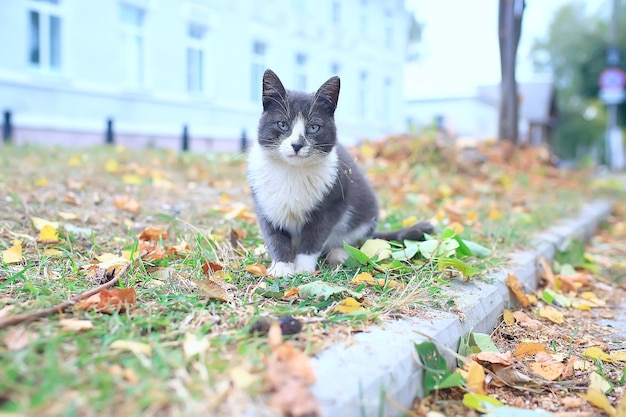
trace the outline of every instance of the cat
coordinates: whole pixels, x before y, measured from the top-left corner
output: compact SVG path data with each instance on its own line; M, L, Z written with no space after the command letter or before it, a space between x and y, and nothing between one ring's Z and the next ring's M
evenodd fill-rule
M372 237L390 240L422 240L425 233L432 233L433 227L429 222L421 222L411 227L389 232L376 232L378 217L378 202L372 187L345 147L338 143L334 115L338 102L341 80L336 76L330 78L313 94L285 89L277 75L268 68L263 75L262 90L263 109L259 123L257 141L252 144L248 153L247 176L259 225L272 261L267 274L279 277L316 271L319 256L325 255L330 265L341 265L350 257L344 249L344 242L354 246Z

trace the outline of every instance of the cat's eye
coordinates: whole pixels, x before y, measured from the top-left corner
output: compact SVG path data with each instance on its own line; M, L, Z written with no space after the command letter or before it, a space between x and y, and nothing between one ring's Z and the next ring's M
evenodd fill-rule
M287 122L283 121L279 121L278 123L277 121L277 126L283 131L287 131L289 130L289 126Z
M320 126L316 124L311 124L313 125L309 125L306 130L307 132L307 133L311 134L316 133L320 130Z

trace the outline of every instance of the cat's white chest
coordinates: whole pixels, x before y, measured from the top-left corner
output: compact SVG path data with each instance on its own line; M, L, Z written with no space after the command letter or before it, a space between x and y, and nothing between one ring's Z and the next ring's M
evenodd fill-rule
M302 227L307 221L310 212L320 204L336 180L337 155L334 149L324 159L313 165L291 165L269 158L261 147L254 145L250 151L248 158L248 178L251 188L255 191L258 208L274 226L288 231L294 235L298 235Z

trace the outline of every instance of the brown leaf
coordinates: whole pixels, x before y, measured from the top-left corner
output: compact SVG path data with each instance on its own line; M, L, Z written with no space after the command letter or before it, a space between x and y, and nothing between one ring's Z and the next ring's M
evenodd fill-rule
M191 252L191 248L188 242L187 242L183 240L179 244L171 246L167 248L167 254L170 256L184 255L189 253Z
M553 271L551 266L545 257L541 257L540 262L540 263L542 267L542 276L546 281L546 287L550 288L554 288L555 286L555 279Z
M140 210L140 204L136 200L132 199L127 195L125 195L120 197L116 197L113 202L116 208L120 210L127 211L133 213L138 213Z
M539 363L535 362L530 364L529 367L533 373L540 376L545 379L551 381L557 380L562 374L565 368L564 364L554 361L552 362L543 362Z
M29 344L37 339L37 335L33 333L27 331L25 327L20 326L18 327L14 327L8 330L5 335L4 340L5 345L9 351L18 351L28 346Z
M255 264L249 265L246 267L246 271L254 275L267 275L267 271L266 267L260 264L256 263Z
M143 258L147 260L158 260L163 259L167 256L163 248L156 241L138 240L138 251L145 254Z
M504 353L494 352L484 351L486 352L481 352L471 355L471 358L481 363L499 364L509 366L513 364L513 357L512 352L508 351Z
M221 265L206 259L202 266L203 272L206 275L222 270L223 268Z
M299 291L299 289L298 287L292 286L291 288L285 291L283 295L283 299L289 300L293 300L297 299Z
M518 360L530 355L534 355L539 352L545 351L546 345L542 343L532 342L521 342L516 348L514 353L514 357Z
M165 240L169 238L168 232L161 228L152 225L148 225L141 233L139 236L139 240L150 241L156 241L160 239Z
M118 311L122 311L135 304L136 300L137 294L134 288L121 289L115 288L113 289L104 289L98 293L86 299L82 300L75 305L77 309L87 310L91 309L100 312L108 314Z
M208 298L215 299L226 302L228 302L232 299L221 284L211 279L206 279L204 280L199 280L195 281L196 285L198 286L199 294Z
M527 296L523 290L519 282L517 277L513 274L509 273L506 280L506 285L513 293L524 309L530 305L530 302Z

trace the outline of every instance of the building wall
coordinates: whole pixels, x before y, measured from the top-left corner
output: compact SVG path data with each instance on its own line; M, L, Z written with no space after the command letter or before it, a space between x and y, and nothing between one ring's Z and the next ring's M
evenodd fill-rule
M46 132L61 140L64 132L73 132L73 142L85 143L101 141L107 117L114 119L116 132L133 138L138 145L158 136L176 141L185 123L189 126L193 148L195 139L214 144L221 143L227 148L238 142L243 129L254 139L261 103L252 93L260 89L260 74L253 78L252 62L274 69L288 89L303 85L312 92L338 68L342 83L337 119L341 140L348 143L399 131L404 129L403 72L408 18L402 0L22 0L2 0L0 4L0 44L4 46L0 58L0 110L10 110L13 115L16 141L45 141ZM202 92L188 91L188 47L192 45L203 50ZM60 68L44 62L52 43L50 14L60 21ZM141 82L134 83L128 80L140 54L143 60ZM40 65L31 63L33 38L40 39ZM188 34L190 25L202 29L202 39L196 42ZM39 12L39 34L34 36L31 9ZM265 56L259 60L254 53L254 42L265 44ZM134 29L141 33L142 53L137 52ZM141 12L141 25L127 24L137 17L127 10ZM298 53L305 56L305 63L300 68L295 60Z

